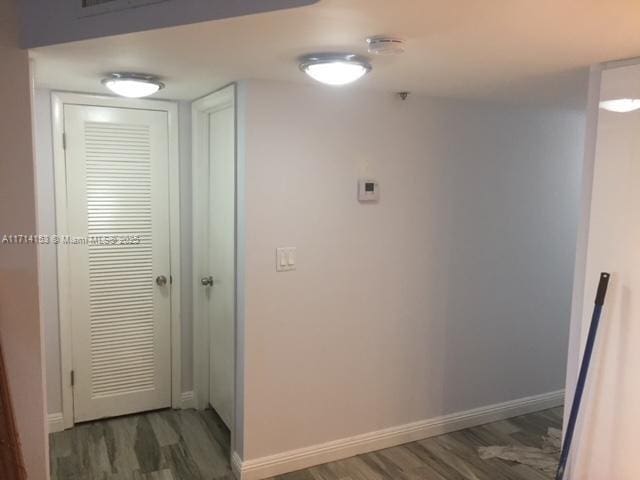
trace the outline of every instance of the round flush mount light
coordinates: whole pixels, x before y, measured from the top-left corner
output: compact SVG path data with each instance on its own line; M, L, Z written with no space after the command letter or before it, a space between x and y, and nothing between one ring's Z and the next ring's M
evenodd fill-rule
M300 69L312 78L322 83L335 86L345 85L354 82L362 77L372 69L371 65L368 60L364 57L353 54L313 54L300 58Z
M608 100L600 102L600 108L609 111L619 113L626 113L634 111L640 109L640 99L632 98L620 98L618 99Z
M164 88L164 84L158 80L156 76L144 74L130 73L112 73L106 78L102 80L102 84L104 85L117 95L130 98L137 98L149 96Z

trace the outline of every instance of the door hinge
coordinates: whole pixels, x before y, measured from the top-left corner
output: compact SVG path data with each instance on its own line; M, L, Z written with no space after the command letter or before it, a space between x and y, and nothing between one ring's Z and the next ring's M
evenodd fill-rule
M66 140L66 133L63 133L62 136L62 145L64 150L66 150L67 145Z
M75 373L73 369L70 373L70 376L71 386L74 386L75 384Z

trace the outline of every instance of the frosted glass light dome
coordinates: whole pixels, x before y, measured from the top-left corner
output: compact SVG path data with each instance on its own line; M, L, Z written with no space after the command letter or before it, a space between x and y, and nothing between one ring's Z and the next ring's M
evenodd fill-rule
M345 85L355 82L373 69L367 59L353 54L312 54L304 57L300 59L300 69L315 80L328 85L337 86Z
M602 101L600 103L600 108L609 111L619 113L626 113L640 109L640 99L628 98L621 98L617 99Z
M164 87L163 83L158 81L157 77L151 75L127 73L113 73L107 78L103 79L102 83L114 93L120 96L131 98L139 98L149 96L157 92Z

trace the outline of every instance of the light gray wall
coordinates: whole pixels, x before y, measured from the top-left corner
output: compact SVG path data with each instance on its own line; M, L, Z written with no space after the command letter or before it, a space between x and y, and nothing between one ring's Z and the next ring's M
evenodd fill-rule
M181 233L181 272L182 284L181 307L182 335L182 392L192 391L193 379L192 293L191 174L191 108L189 102L179 102L180 179L181 189L180 195ZM44 322L45 332L45 341L48 413L53 414L62 412L58 298L57 264L56 249L54 245L45 245L40 247L39 281L41 286L41 316ZM52 125L50 91L45 89L36 89L34 102L35 118L35 139L37 190L38 232L44 234L52 234L56 232L55 213L55 196L53 174Z
M563 389L564 382L585 117L583 112L521 108L411 97L404 103L391 94L253 81L242 84L245 146L243 151L245 240L243 274L245 281L240 321L244 359L239 375L245 379L240 404L244 433L241 455L247 460L483 406ZM359 176L374 176L381 184L381 202L376 205L360 205L355 198ZM297 246L297 271L276 274L274 249L280 246Z

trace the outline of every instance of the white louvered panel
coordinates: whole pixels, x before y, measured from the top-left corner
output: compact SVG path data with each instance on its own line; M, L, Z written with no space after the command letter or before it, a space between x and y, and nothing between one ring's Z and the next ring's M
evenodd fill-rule
M70 269L70 306L72 319L74 387L74 417L77 422L167 407L171 405L171 372L170 285L160 286L155 284L156 275L170 276L169 216L167 114L159 111L79 105L65 105L68 225L70 235L91 237L138 236L141 242L132 244L85 243L69 249Z
M154 354L153 252L151 245L152 223L152 197L151 142L149 126L85 122L87 223L89 236L115 235L122 236L135 235L140 237L141 243L132 245L90 244L88 250L91 371L91 394L93 398L105 397L154 389L155 373Z

